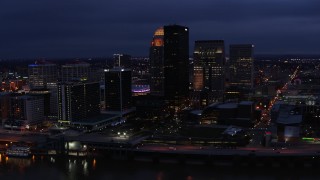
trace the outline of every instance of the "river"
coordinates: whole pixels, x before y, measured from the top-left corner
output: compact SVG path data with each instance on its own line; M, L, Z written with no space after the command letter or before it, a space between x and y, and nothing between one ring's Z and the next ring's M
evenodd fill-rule
M318 173L315 168L311 168L303 167L299 168L295 167L280 167L276 168L254 167L241 167L227 166L223 167L200 165L195 165L172 163L162 163L156 164L151 162L121 161L106 159L98 159L88 158L84 159L60 158L55 158L48 156L42 156L25 159L17 158L7 158L2 155L0 159L0 180L10 180L23 180L30 179L35 180L39 179L44 180L86 179L111 180L124 180L128 179L133 180L164 180L168 179L177 180L198 180L241 179L259 179L263 180L274 179L318 179Z

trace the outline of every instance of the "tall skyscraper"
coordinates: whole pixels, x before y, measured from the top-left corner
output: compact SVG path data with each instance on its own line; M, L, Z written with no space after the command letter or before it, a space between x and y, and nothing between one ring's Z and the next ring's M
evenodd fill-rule
M99 116L100 112L100 87L99 83L83 83L77 82L79 83L64 83L58 85L58 120L62 122L69 122L84 120L88 119L92 117Z
M46 61L36 61L35 64L31 64L28 66L29 82L31 88L34 89L53 88L55 88L57 83L57 69L56 64L51 63Z
M90 64L82 61L77 61L79 60L68 63L64 65L62 65L61 70L61 81L63 82L82 81L86 81L90 79L91 72L90 68Z
M164 82L165 78L164 71L164 31L163 27L156 29L151 44L149 57L150 61L150 72L151 76L150 87L150 91L151 95L158 96L164 96Z
M131 70L125 69L118 67L117 68L109 69L105 69L105 98L106 110L109 111L115 111L122 112L127 110L131 108L132 106L132 102L131 97L132 99L131 84Z
M203 91L207 92L216 100L222 100L224 90L225 76L225 55L224 40L207 40L205 41L195 41L194 54L194 78L193 86L195 91Z
M150 70L151 76L150 91L151 95L163 97L168 101L175 101L187 97L189 92L189 30L187 27L176 25L170 25L159 28L155 32L151 43L150 52L150 62L151 66Z
M230 45L230 85L233 86L237 86L241 88L252 89L253 87L253 81L254 61L254 50L253 52L254 45L250 44L240 44L236 45Z

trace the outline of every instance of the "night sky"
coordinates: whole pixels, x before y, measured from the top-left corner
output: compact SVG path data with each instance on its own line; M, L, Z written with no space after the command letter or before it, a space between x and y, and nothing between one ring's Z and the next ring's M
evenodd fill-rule
M88 0L0 0L0 58L53 58L108 57L117 52L130 54L134 56L148 56L148 51L153 32L160 26L172 24L184 25L190 27L190 54L195 40L224 39L227 45L234 43L252 43L256 45L256 54L320 54L320 0L224 0L218 1L210 0Z

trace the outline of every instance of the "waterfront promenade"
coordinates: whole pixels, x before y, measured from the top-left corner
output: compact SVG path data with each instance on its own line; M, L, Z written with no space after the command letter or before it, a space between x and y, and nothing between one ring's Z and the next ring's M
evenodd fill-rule
M147 137L123 138L125 137L111 137L99 136L91 134L83 134L78 136L64 137L64 141L69 142L77 141L82 144L88 145L88 148L103 151L107 150L118 151L128 151L140 154L144 152L149 153L157 153L180 154L191 154L214 155L214 156L221 155L227 155L234 156L232 155L245 156L316 156L320 155L320 144L298 144L281 148L267 147L239 147L227 148L210 146L188 145L177 145L155 144L144 144L140 143ZM58 139L57 137L51 138L47 135L29 133L25 134L14 132L0 132L0 142L5 143L27 142L27 143L36 145L35 149L41 144L41 148L45 148L44 145Z

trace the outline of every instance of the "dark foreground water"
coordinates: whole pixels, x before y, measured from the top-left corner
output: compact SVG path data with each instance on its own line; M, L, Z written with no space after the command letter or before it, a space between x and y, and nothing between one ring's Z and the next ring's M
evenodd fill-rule
M320 179L320 171L316 168L309 168L303 167L299 168L295 167L280 167L274 168L261 167L257 168L251 167L236 167L230 166L222 167L199 165L184 165L173 163L159 164L155 164L151 162L139 162L117 161L105 159L94 159L90 158L84 159L78 159L43 157L36 157L28 159L10 158L6 158L2 156L0 163L0 180L4 180L8 179L13 180L20 180L30 179L35 180L39 179L44 180L84 179L119 180L127 179L148 180L163 180L167 179L180 180L194 180L241 179L245 180L250 179L259 179L263 180L272 179L277 179L281 180L290 179Z

